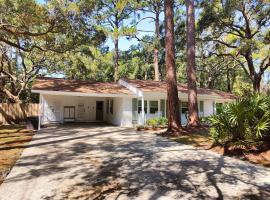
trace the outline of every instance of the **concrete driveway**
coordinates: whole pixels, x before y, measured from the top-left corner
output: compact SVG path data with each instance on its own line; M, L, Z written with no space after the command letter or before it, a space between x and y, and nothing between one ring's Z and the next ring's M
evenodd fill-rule
M270 199L270 170L265 168L219 155L209 151L199 150L193 147L176 143L148 133L138 132L126 128L79 125L77 126L59 126L45 129L38 133L24 151L21 158L17 163L5 181L0 187L0 200L73 199L148 199L152 200L161 199Z

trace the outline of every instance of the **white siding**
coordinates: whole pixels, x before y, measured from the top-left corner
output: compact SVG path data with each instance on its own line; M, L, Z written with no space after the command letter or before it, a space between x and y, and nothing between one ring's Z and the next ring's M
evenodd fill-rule
M42 123L48 123L53 121L62 123L64 119L64 106L74 106L75 108L75 117L76 121L83 121L88 122L95 121L96 117L96 101L104 101L103 116L104 120L106 120L106 98L98 97L79 97L71 96L49 95L43 95L43 110ZM79 114L78 104L83 104L83 109L81 109L85 112ZM56 120L51 120L51 119L55 119Z
M64 106L75 106L75 121L82 122L92 122L96 120L96 101L103 101L104 103L103 112L104 110L103 117L104 121L114 125L126 127L132 127L132 100L133 96L127 97L92 97L78 96L56 95L43 95L43 102L41 121L42 124L53 122L58 122L62 123L64 121L63 117L64 111ZM160 108L160 100L166 100L166 94L156 94L152 93L148 94L144 94L144 98L147 102L147 112L145 115L146 119L157 117L161 117ZM198 102L203 100L204 104L204 111L203 115L208 116L212 115L214 110L213 105L214 101L219 102L231 101L224 99L217 99L209 98L207 99L203 96L198 95ZM152 100L158 101L158 112L155 114L149 114L149 101ZM113 100L113 114L110 113L110 109L107 115L107 100ZM179 99L183 102L187 102L187 94L181 94ZM138 124L143 123L144 120L140 119L140 115L139 117ZM184 115L180 117L182 118L182 123L185 123L185 117ZM138 100L142 98L137 97ZM79 110L79 104L81 105Z
M213 108L214 110L213 106L213 102L215 101L211 100L201 100L204 101L204 116L209 116L213 114Z
M109 124L110 122L111 124L120 126L125 127L131 127L132 125L132 98L111 98L109 99L113 99L113 114L112 114L109 112L107 120Z

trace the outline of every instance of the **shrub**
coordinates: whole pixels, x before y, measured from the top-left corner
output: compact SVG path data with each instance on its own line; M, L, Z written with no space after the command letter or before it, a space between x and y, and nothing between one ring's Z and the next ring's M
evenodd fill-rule
M158 123L159 125L165 127L163 126L167 126L168 122L168 119L164 117L160 117L162 118L158 118Z
M152 127L153 128L157 128L158 124L158 118L150 118L152 119L148 119L146 122L146 124Z
M265 96L256 94L251 96L223 106L219 114L215 115L209 118L210 122L210 136L214 139L215 143L223 145L242 145L247 146L257 144L261 142L263 134L269 134L270 128L270 97Z
M147 120L146 123L147 125L152 127L153 128L157 128L158 126L162 127L167 126L168 123L168 119L164 117L159 117L161 118L152 118Z
M201 123L206 125L210 125L210 119L209 118L211 117L207 116L202 116L204 117L200 117L200 121Z
M138 125L137 127L136 125L137 130L143 130L145 127L142 125Z

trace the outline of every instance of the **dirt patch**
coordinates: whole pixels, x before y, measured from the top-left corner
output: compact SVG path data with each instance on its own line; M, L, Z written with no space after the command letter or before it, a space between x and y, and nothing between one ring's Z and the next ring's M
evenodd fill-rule
M32 139L34 132L29 130L26 130L24 126L1 126L0 129L0 185L4 180L4 179L20 156L23 150L25 145Z

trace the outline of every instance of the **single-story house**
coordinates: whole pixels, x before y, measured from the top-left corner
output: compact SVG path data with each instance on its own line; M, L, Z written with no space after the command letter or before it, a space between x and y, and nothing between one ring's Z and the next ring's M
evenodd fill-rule
M147 119L158 117L166 117L166 102L167 95L166 82L161 82L149 80L133 80L121 79L117 82L99 82L91 81L71 80L56 78L44 78L37 79L32 88L32 93L40 93L40 124L74 122L106 122L115 125L129 127L140 124L144 124ZM217 106L227 102L233 101L235 97L232 94L217 90L198 88L198 92L199 112L200 116L209 116L216 112ZM180 104L181 123L185 125L187 121L188 101L188 93L187 86L183 84L178 84L178 93Z

